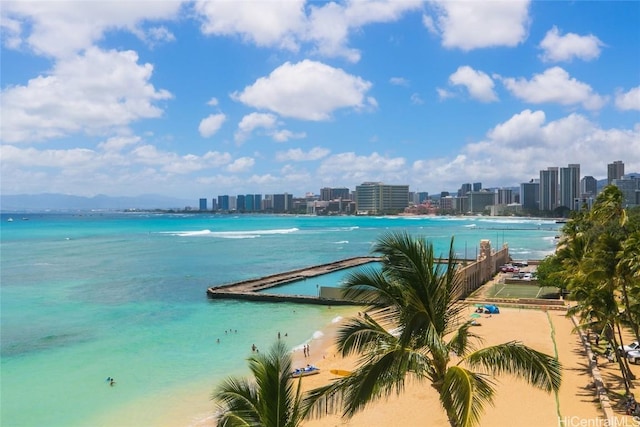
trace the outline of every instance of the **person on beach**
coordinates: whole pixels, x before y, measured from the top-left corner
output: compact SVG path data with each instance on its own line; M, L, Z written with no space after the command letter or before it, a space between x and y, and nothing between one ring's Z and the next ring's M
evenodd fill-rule
M253 345L252 343L252 352L256 352L257 348L254 343Z

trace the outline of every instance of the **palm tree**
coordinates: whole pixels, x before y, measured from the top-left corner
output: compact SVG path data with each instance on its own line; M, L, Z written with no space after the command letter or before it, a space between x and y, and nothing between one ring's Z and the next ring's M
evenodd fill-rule
M299 426L307 411L302 406L301 381L291 379L291 369L292 363L291 356L283 342L279 341L265 354L259 353L251 356L248 360L250 369L253 375L253 382L243 378L228 378L212 393L212 399L217 402L218 409L216 415L217 426L222 427L295 427ZM294 391L294 382L298 383Z
M362 302L369 306L367 313L352 319L338 331L337 346L343 355L356 354L361 356L358 365L352 374L324 387L311 391L306 402L320 411L323 404L339 402L343 409L343 416L350 417L376 398L402 392L405 381L411 377L420 381L428 381L439 394L442 407L452 427L467 427L477 425L484 406L491 403L495 391L492 376L507 373L521 377L534 386L550 392L559 390L561 378L561 367L558 360L515 341L479 349L474 344L479 338L471 332L471 322L462 318L467 306L459 300L462 288L456 269L452 238L447 262L441 264L434 254L433 245L422 238L415 239L405 233L391 233L381 237L374 246L373 252L381 256L382 270L370 269L351 274L343 285L344 295Z

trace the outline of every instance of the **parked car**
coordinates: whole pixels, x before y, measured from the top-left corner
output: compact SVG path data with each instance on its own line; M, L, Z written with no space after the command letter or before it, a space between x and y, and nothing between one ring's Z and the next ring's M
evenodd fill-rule
M640 362L640 350L637 350L633 351L633 350L627 352L627 358L630 363L639 364Z
M507 272L512 272L514 271L514 267L512 265L508 264L507 264L500 267L500 271L504 273Z
M623 345L618 347L618 352L621 354L626 354L630 352L639 351L640 351L640 345L638 341L635 341L628 345Z
M530 281L532 280L532 274L530 273L525 273L522 278L523 280Z

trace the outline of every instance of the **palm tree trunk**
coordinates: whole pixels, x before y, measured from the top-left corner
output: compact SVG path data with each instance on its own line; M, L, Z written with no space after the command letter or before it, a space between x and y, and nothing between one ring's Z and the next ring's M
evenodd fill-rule
M634 319L630 306L629 300L628 298L626 281L623 276L621 283L621 287L625 309L635 336L639 343L640 341L640 327L638 324L640 319Z
M628 373L631 371L627 363L627 359L624 353L618 355L618 349L617 351L619 345L614 335L613 338L614 351L616 352L616 358L618 362L620 370L622 375L625 388L626 394L629 394L630 390L630 381ZM620 339L622 342L622 337L620 327L618 322L614 321Z

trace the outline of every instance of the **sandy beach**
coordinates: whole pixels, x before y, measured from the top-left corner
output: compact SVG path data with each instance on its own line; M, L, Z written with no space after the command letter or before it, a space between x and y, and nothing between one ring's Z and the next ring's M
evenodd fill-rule
M551 354L557 354L564 367L562 385L557 397L534 388L512 377L497 378L498 382L494 405L487 407L481 421L482 426L561 426L586 425L605 426L604 416L593 389L589 387L592 379L588 370L588 361L571 319L566 317L564 311L546 311L530 309L502 308L500 314L480 318L481 325L473 330L484 338L483 346L518 340L538 350ZM375 402L351 419L345 420L334 414L303 423L307 427L351 426L356 427L385 426L445 426L449 425L435 393L428 383L413 383L408 384L402 395ZM324 338L310 342L310 357L305 358L300 350L294 354L294 366L300 367L310 363L322 368L320 374L303 378L303 385L306 390L331 382L336 376L330 373L331 369L350 370L354 365L354 358L341 358L336 352L332 342L337 324L331 330L325 331ZM631 418L618 415L620 425L636 426ZM603 365L604 375L615 376L615 367ZM640 366L632 366L634 373L640 377ZM474 310L470 305L469 314ZM636 379L636 387L640 386Z

